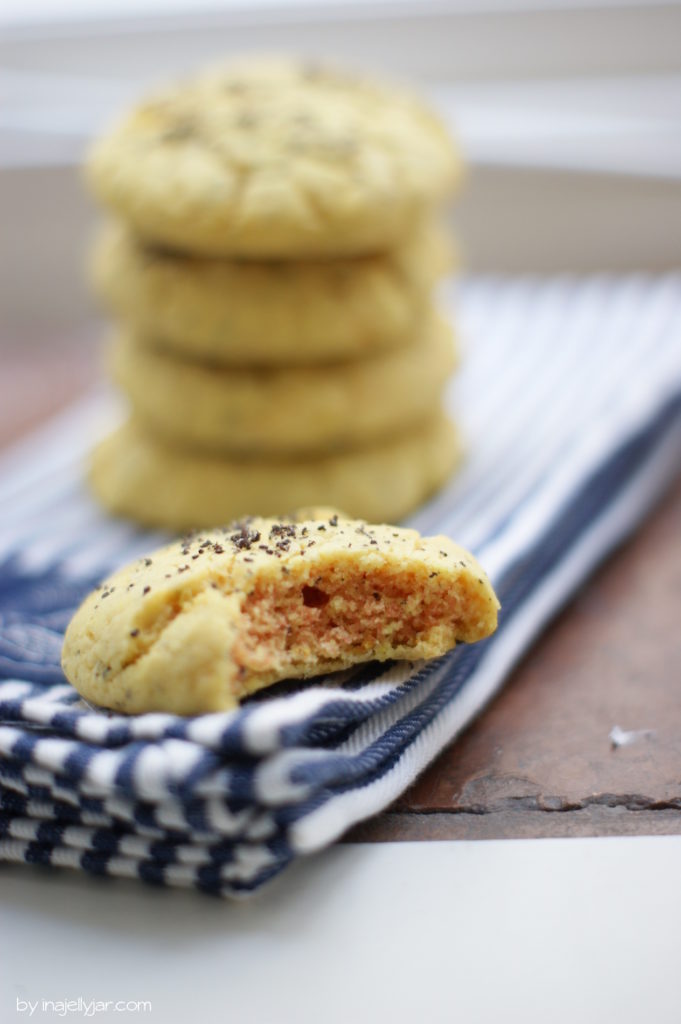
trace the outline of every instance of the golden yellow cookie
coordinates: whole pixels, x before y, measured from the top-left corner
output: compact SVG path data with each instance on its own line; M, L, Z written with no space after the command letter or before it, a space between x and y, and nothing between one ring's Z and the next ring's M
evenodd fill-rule
M424 224L399 247L383 254L347 259L312 261L244 261L197 258L143 246L122 224L111 223L103 231L94 250L93 283L107 306L141 333L158 340L159 346L196 358L204 358L227 365L293 365L359 357L392 348L410 339L428 304L435 280L452 265L452 244L432 223Z
M422 538L416 531L330 516L326 519L248 519L174 543L118 571L85 600L67 628L62 659L65 675L85 698L102 706L131 714L157 710L188 715L231 709L245 696L282 679L311 677L371 660L434 658L462 642L473 643L496 630L498 602L489 581L474 557L445 536Z
M443 484L460 458L460 441L450 422L441 414L386 441L343 454L293 459L249 459L215 455L172 446L155 438L133 419L97 447L92 457L91 482L96 495L109 510L144 523L178 530L222 523L249 513L268 515L295 507L328 504L345 508L350 514L381 522L401 519Z
M250 59L176 84L143 102L117 123L91 151L87 171L92 189L103 204L113 210L143 238L193 253L258 258L293 258L365 253L391 248L411 232L419 219L454 188L460 174L460 159L445 128L430 108L409 94L335 69L299 61Z
M328 366L273 370L226 369L187 361L151 348L133 334L120 334L114 346L111 360L114 378L126 394L138 419L167 441L235 454L285 455L322 454L349 449L375 442L424 419L439 404L446 381L455 364L455 347L450 326L437 316L423 326L423 335L408 346L387 354Z

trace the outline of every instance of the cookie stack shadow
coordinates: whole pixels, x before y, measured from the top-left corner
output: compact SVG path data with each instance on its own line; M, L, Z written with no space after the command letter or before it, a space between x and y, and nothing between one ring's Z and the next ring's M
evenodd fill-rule
M371 521L399 521L446 481L459 459L458 435L442 409L444 388L457 360L452 329L434 307L434 288L451 263L448 239L437 223L438 211L457 183L460 163L449 137L429 110L410 96L305 63L255 61L203 76L144 102L96 145L87 166L94 193L116 217L103 227L93 252L96 291L119 321L110 351L110 371L132 407L128 422L94 450L90 483L106 508L145 523L179 529L220 523L248 514L271 515L301 506L332 505Z

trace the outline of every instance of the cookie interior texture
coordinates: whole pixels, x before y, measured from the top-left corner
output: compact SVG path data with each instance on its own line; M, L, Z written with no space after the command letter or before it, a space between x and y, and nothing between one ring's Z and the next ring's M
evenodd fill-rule
M382 86L337 69L299 61L250 59L197 77L164 90L137 106L92 148L87 168L91 186L98 199L133 227L141 238L198 254L281 259L376 252L399 244L425 215L453 189L461 174L461 162L445 127L429 107L403 91Z
M64 673L85 698L101 706L129 713L163 710L186 715L230 709L249 694L286 678L307 678L372 660L431 658L443 654L459 641L474 642L491 634L496 627L498 603L488 579L474 557L446 537L422 538L416 531L346 519L325 510L323 518L247 519L222 529L199 533L169 546L119 571L87 598L67 628L63 652Z

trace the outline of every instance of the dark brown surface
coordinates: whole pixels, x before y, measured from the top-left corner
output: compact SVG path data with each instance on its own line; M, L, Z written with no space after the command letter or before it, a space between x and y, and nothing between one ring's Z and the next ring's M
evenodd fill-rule
M567 608L527 656L491 706L389 811L354 829L348 838L365 841L681 833L681 482L677 484L643 530L608 562ZM22 433L89 388L99 373L96 346L91 338L88 345L54 344L49 350L5 349L0 378L0 446ZM608 735L615 724L625 729L652 729L655 735L615 750Z
M681 482L677 484L643 529L595 575L526 657L488 710L431 766L390 811L354 830L350 837L356 840L483 838L501 837L680 833L681 824ZM626 730L654 730L654 735L615 750L608 735L615 724Z
M100 331L95 328L84 338L53 338L47 346L39 339L26 339L23 344L0 341L0 449L28 432L90 389L100 374L101 354Z

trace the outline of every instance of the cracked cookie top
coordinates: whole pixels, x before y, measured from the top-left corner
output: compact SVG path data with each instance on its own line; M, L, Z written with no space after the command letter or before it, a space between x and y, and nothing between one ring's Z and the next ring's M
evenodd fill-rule
M474 642L490 634L496 627L498 603L489 581L473 556L444 536L423 538L414 530L350 520L329 509L316 509L283 519L247 518L221 529L195 533L115 573L87 598L70 623L64 642L63 665L66 676L89 701L124 712L164 711L193 714L233 708L245 696L281 679L310 677L372 660L429 658L443 654L459 641Z
M427 209L448 194L460 175L460 161L449 135L433 112L411 95L331 68L300 61L251 60L208 72L147 99L122 119L91 151L87 171L94 193L146 240L195 253L249 258L294 258L366 253L392 247L407 235Z

